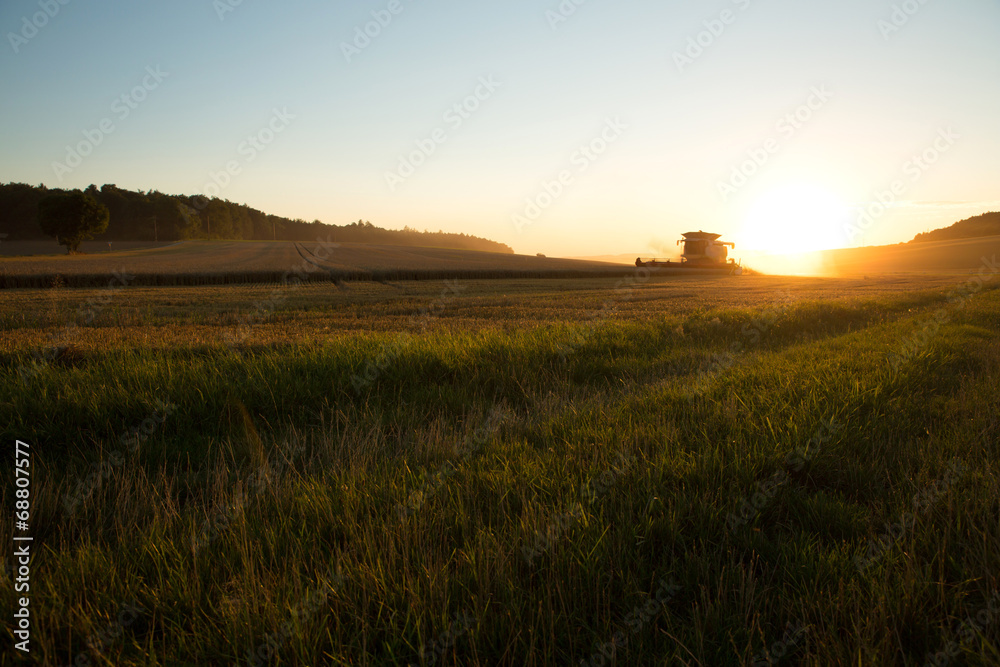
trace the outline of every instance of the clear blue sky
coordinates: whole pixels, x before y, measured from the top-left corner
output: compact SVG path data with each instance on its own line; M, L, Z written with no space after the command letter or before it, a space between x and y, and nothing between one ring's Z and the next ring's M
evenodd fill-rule
M172 3L51 1L50 16L36 16L46 1L5 0L0 7L2 97L0 180L81 188L91 184L197 194L232 160L238 169L219 196L287 216L340 224L361 218L382 226L467 232L508 243L520 252L560 255L644 254L694 227L745 240L777 231L760 221L777 219L831 245L892 243L985 210L1000 210L1000 3L986 0L911 3L917 11L891 33L894 0L844 0L838 3L785 0L723 0L699 3L586 0L564 21L554 22L559 1L487 3L379 0L347 3L181 0ZM861 237L851 237L823 211L843 205L852 216L898 180L903 185L886 212L873 217ZM399 11L364 48L345 56L343 46L390 4ZM420 141L434 152L402 182L387 177ZM67 149L98 135L102 122L114 129L68 172ZM940 129L953 134L934 163L914 171L910 158L932 148ZM743 183L732 175L754 152L768 157ZM797 129L779 122L810 100L814 107ZM688 63L675 59L700 35L706 48ZM602 155L578 153L579 146L610 139ZM478 90L464 116L446 113ZM120 99L145 82L141 102ZM724 199L719 184L738 182ZM813 88L829 92L829 99L811 98ZM43 25L33 32L23 18ZM256 135L260 151L245 142Z

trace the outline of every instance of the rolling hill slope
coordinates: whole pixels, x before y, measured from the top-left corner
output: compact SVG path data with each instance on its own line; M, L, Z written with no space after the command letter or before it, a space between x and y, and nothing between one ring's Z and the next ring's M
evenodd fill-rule
M920 273L965 272L979 268L982 264L984 256L990 258L1000 252L1000 236L905 244L824 251L823 256L823 272L842 275L865 273Z

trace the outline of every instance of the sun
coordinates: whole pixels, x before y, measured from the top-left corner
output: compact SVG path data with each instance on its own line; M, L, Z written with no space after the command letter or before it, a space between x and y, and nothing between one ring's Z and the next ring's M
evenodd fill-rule
M744 247L776 254L789 254L844 247L845 243L844 225L848 218L850 210L846 204L830 191L812 184L790 184L767 192L751 206L743 222L741 233Z

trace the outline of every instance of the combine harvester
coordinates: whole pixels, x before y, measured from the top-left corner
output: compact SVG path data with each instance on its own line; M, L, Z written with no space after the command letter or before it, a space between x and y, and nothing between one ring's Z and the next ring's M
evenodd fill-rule
M676 244L684 246L680 262L669 260L652 259L648 260L636 258L636 266L670 270L674 270L678 273L688 274L742 275L743 270L740 264L731 259L727 259L728 253L727 247L735 248L735 243L718 241L721 234L698 232L687 232Z

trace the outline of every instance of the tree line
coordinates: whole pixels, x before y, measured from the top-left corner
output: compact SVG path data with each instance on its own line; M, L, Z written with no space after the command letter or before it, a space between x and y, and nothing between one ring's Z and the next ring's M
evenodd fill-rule
M122 189L112 183L101 186L91 185L82 192L107 209L109 215L106 229L92 237L99 241L168 241L202 239L312 241L323 237L339 243L357 243L463 249L512 254L514 250L505 244L466 234L420 231L407 227L402 230L385 229L360 220L346 225L330 225L317 220L311 222L267 214L248 206L220 199L210 199L200 196L170 195L153 190L145 192ZM39 224L39 206L45 198L65 191L19 183L0 184L0 231L7 234L7 240L31 240L49 237Z
M927 242L953 240L989 236L1000 235L1000 212L990 212L962 220L944 228L917 234L911 242Z

